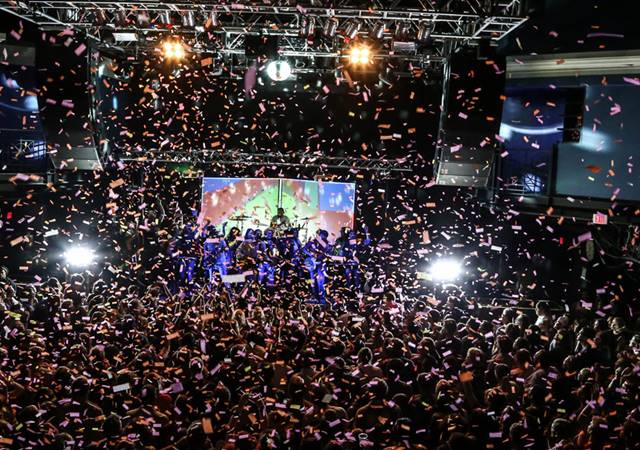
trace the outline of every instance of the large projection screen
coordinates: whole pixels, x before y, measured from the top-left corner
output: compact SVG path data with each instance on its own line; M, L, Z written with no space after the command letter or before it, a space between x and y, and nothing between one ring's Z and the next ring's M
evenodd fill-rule
M249 228L265 229L269 227L272 218L277 212L277 207L283 207L293 226L300 228L300 238L304 240L312 237L318 229L326 229L330 234L330 239L334 239L338 236L342 227L353 227L355 204L355 183L328 182L292 179L224 178L204 177L202 184L202 203L201 219L221 228L226 222L226 232L234 225L244 231Z

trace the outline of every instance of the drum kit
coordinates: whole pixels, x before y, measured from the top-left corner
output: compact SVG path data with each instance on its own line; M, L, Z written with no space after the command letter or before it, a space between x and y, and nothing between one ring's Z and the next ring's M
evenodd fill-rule
M286 237L287 232L291 230L295 230L299 232L299 237L302 239L300 232L304 231L304 240L308 240L308 229L309 221L313 219L313 217L304 217L300 218L296 217L289 227L282 225L273 227L274 237L278 238L282 238ZM250 221L248 225L258 228L266 229L271 227L271 224L262 222L257 218L242 214L229 217L229 221L235 222L235 226L243 232L245 231L245 222Z

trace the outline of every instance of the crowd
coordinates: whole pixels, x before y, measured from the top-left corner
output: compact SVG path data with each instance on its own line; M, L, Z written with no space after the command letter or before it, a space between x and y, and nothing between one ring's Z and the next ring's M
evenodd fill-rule
M610 317L554 310L543 301L532 311L482 306L472 299L419 297L408 298L391 286L381 294L335 301L329 306L300 302L304 295L287 285L232 298L220 285L170 291L163 282L145 288L97 280L89 285L82 275L72 275L65 283L53 278L37 286L17 286L4 268L0 273L0 305L2 320L0 383L0 447L16 449L308 449L369 448L466 449L619 449L640 447L639 371L640 335L632 335L632 321L621 312Z

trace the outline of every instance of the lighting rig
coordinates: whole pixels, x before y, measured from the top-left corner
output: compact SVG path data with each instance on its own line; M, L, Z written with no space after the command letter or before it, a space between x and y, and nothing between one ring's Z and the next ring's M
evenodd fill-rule
M275 84L309 77L343 77L342 71L376 74L380 82L390 84L391 77L414 76L419 73L434 74L434 81L443 73L443 63L457 49L464 46L494 45L526 21L524 4L527 0L343 0L316 0L226 1L202 0L197 2L145 0L125 1L101 0L13 0L0 3L0 10L36 24L43 31L75 30L76 34L86 36L92 51L87 54L98 55L98 67L102 58L140 62L155 54L166 65L180 64L188 60L214 61L207 65L218 76L242 77L246 68L257 67ZM344 157L308 159L305 155L288 156L269 154L260 159L248 151L245 160L273 165L327 168L354 168L381 173L400 173L412 170L410 162L384 159L364 161L356 158ZM223 165L234 164L243 159L234 151L221 154L191 156L195 162L211 162ZM182 156L150 151L151 159L177 161Z
M240 0L228 3L206 0L200 2L132 1L104 1L18 0L2 4L0 9L35 23L43 30L72 29L82 31L92 40L94 47L120 51L128 56L144 54L162 47L166 58L179 60L183 52L219 55L227 67L240 68L250 66L253 62L246 49L250 35L276 40L277 60L288 62L270 68L280 80L290 70L292 74L308 72L317 73L332 71L345 62L364 70L375 61L392 60L408 63L414 68L433 68L459 46L498 41L527 20L523 15L524 0L374 0L364 6L362 1L348 0L329 2L318 0L299 2L288 0L275 0L258 4ZM168 38L173 46L178 38L183 44L179 49L162 44Z

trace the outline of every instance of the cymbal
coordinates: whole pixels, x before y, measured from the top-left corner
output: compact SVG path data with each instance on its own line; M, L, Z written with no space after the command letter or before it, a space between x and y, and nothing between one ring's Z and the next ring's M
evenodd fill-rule
M313 217L307 217L305 218L299 218L298 220L308 221L309 220L313 219Z
M238 216L230 217L229 220L244 220L251 219L251 216L244 215L240 215Z

